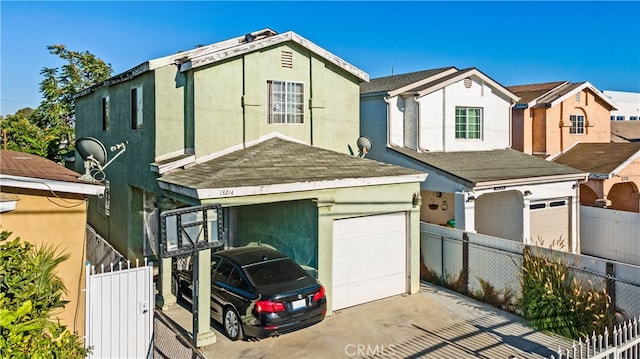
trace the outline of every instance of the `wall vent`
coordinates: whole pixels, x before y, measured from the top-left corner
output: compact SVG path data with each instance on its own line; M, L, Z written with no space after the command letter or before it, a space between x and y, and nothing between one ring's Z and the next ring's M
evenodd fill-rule
M464 79L464 86L467 88L471 88L472 84L472 82L471 78L468 77Z
M293 65L293 59L292 52L288 51L282 51L281 58L281 64L282 68L285 68L292 69Z

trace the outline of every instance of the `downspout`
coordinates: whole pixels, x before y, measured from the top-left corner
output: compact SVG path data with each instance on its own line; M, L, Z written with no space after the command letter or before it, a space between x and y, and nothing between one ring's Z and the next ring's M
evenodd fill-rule
M390 100L390 96L386 94L383 98L387 105L386 117L387 125L387 144L386 142L387 147L390 146L391 142L392 134L391 136L392 130L390 115L391 114L390 107L391 107Z
M564 112L563 110L563 106L564 102L561 102L560 105L560 119L559 123L560 135L560 153L564 152L563 151L563 126L564 128L563 119Z
M313 71L312 67L313 67L312 55L310 51L308 56L309 60L309 99L308 103L309 113L309 117L310 139L310 145L312 146L314 145L313 126L313 102L312 104L313 98Z
M513 132L512 126L513 116L513 110L515 106L516 102L512 100L510 105L509 112L509 149L512 149L512 145L513 135L512 130ZM523 140L523 148L524 146L524 138ZM523 114L523 119L524 117L524 112ZM523 129L524 127L524 122L523 124Z
M446 99L446 89L444 86L442 89L442 151L446 153ZM454 127L455 129L455 125L454 123Z

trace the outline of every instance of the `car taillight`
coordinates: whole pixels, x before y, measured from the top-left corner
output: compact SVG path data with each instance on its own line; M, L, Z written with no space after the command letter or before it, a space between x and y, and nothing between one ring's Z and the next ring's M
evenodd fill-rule
M274 302L270 300L265 300L267 301L260 301L256 302L255 307L256 311L259 313L271 313L280 312L285 310L284 304L280 302Z
M320 300L325 297L325 290L323 286L321 286L319 291L318 292L314 294L313 298L313 302L316 302Z

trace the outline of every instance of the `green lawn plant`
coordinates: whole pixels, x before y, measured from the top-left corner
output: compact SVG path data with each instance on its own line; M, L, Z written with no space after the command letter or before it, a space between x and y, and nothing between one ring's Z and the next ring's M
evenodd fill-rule
M552 259L535 255L528 247L524 254L521 282L522 288L522 304L523 316L534 326L540 329L550 331L572 339L585 338L595 332L600 333L613 322L610 309L611 299L607 293L604 283L600 290L590 282L585 283L574 275L567 264L559 258Z
M88 353L77 333L71 333L54 317L68 303L61 299L66 290L62 281L55 273L55 268L69 256L65 254L59 255L54 248L47 246L37 248L31 243L22 241L18 238L10 240L11 232L1 231L0 236L0 358L84 358Z

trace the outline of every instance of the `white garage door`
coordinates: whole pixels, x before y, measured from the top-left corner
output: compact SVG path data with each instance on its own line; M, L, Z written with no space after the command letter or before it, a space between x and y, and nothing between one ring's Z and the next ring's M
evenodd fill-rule
M570 246L569 227L570 222L569 217L569 207L566 200L558 200L537 202L530 205L530 217L531 239L534 244L540 245L548 248L552 246L555 249L567 250Z
M334 310L340 309L406 292L406 254L407 250L406 217L405 213L388 214L362 217L334 221L333 268L333 286L332 294Z

